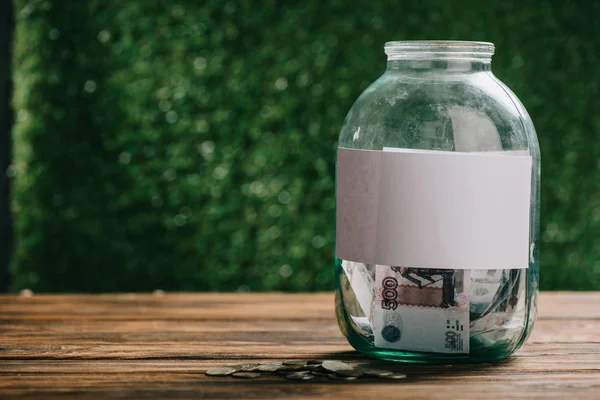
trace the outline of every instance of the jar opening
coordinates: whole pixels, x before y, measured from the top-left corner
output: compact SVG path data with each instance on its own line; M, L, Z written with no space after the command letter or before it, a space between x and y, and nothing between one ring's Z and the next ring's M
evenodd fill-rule
M430 41L393 41L385 43L384 50L388 57L388 60L415 59L424 60L447 59L460 59L469 60L490 61L494 51L494 44L489 42L455 41L442 41L432 40Z

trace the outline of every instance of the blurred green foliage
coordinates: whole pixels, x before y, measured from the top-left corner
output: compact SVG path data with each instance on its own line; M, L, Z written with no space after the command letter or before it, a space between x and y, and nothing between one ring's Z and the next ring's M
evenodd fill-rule
M491 41L496 44L493 71L518 94L532 116L541 142L543 168L541 289L600 289L600 183L599 42L598 2L548 2L516 1L467 3L456 0L419 2L397 1L201 1L91 0L87 1L17 0L15 128L14 202L17 244L13 266L15 290L26 286L38 291L235 290L319 290L332 288L334 243L334 176L336 140L345 114L357 96L385 70L384 41L414 39L450 39Z

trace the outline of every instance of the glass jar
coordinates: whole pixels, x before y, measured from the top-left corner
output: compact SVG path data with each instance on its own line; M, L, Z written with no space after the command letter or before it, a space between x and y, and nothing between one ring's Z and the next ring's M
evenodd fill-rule
M340 329L354 348L370 356L391 361L430 363L480 362L505 358L517 350L527 339L536 317L538 288L540 157L538 141L531 119L517 97L491 72L492 43L449 41L386 42L387 66L386 72L364 91L349 111L340 134L337 164L336 221L336 312Z

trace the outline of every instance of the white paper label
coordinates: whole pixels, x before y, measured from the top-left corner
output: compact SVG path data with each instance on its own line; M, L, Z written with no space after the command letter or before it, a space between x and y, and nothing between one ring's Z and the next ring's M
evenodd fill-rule
M336 256L341 259L370 264L405 266L420 268L479 269L508 269L527 268L529 263L529 224L532 158L528 155L507 155L500 153L466 153L387 148L383 151L361 150L339 148L338 153L337 181Z

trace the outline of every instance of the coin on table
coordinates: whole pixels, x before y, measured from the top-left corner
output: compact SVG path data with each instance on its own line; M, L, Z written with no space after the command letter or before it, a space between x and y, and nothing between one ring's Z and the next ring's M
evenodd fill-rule
M315 378L315 377L312 373L303 371L301 372L293 372L285 375L285 378L289 380L310 380Z
M330 373L329 372L317 371L311 371L311 375L312 374L316 376L324 376L326 377L330 375Z
M322 366L325 370L332 372L336 372L342 370L350 370L354 368L350 365L340 361L334 360L325 360L327 361L323 361Z
M276 371L276 372L281 373L288 373L292 372L303 371L304 370L304 366L302 365L286 365L279 367Z
M227 376L232 374L236 372L237 370L236 368L232 367L218 367L214 368L211 368L204 373L208 376Z
M249 364L244 364L240 365L238 370L244 372L254 372L258 370L260 366L259 364L251 363Z
M353 381L358 379L358 377L354 376L341 376L334 373L328 375L329 378L335 380L349 381Z
M270 364L266 363L264 363L260 365L259 366L257 370L257 371L264 372L275 372L280 368L282 368L282 364L280 363L274 363Z
M395 374L391 371L384 370L370 369L367 369L363 370L364 375L370 377L380 377L389 376Z
M304 366L307 364L305 360L286 360L281 364L288 366L298 366L296 365Z
M359 368L355 368L351 369L344 369L338 370L334 373L340 376L349 377L359 377L363 375L363 370Z
M384 375L380 376L380 378L385 379L399 380L402 379L407 378L407 375L402 373L394 373L391 375Z
M257 378L261 376L261 374L256 372L236 372L231 375L231 376L235 378L248 379L253 379Z

